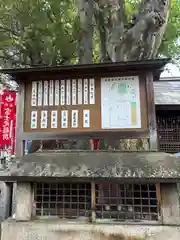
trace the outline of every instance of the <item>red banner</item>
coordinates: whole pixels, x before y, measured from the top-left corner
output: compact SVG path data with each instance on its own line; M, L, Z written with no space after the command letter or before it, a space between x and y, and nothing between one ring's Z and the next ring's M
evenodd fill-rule
M1 99L1 109L0 114L1 112L0 123L0 146L1 148L8 147L12 147L10 148L14 151L15 138L15 134L16 108L16 93L5 90L2 92Z

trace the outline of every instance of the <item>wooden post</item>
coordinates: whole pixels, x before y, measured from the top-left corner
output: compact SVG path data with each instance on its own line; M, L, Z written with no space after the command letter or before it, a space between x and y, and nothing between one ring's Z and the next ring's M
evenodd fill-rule
M96 220L96 210L95 212L96 204L96 196L95 183L93 180L91 183L91 215L92 213L91 218L92 222L95 222Z
M147 109L148 119L149 137L149 150L152 151L157 151L158 149L157 129L156 124L156 115L155 108L154 93L153 76L153 74L152 73L148 73L146 78L146 82L147 100Z
M156 194L157 202L157 206L158 210L157 208L158 214L158 220L162 222L162 218L161 207L162 203L161 205L161 195L160 184L156 184Z
M17 105L16 103L17 108L16 117L16 156L19 157L23 156L24 154L24 149L25 145L23 140L22 139L23 132L24 116L24 83L21 82L19 85L19 92L17 98Z
M16 99L16 146L15 151L16 157L22 157L24 154L25 146L25 142L26 141L22 140L23 131L24 117L24 83L22 82L20 83L19 84L19 92ZM13 185L12 203L12 213L16 212L15 211L17 202L16 201L16 191L17 187L15 182Z

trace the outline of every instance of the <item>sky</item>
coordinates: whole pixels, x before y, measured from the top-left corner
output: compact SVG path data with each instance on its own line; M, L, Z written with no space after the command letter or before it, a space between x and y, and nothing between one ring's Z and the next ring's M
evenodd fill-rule
M161 77L180 77L180 68L179 68L175 65L171 63L167 64L165 68L167 69L164 71L163 72L161 75Z

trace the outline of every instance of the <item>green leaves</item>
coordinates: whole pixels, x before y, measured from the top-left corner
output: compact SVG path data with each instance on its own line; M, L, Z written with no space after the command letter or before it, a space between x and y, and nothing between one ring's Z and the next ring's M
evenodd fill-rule
M0 19L0 50L2 54L6 51L11 51L11 47L16 48L16 52L19 52L22 58L27 60L22 62L22 65L34 65L38 64L51 65L62 61L65 57L69 62L73 56L76 49L74 23L76 21L77 15L74 6L70 1L64 0L59 1L55 0L43 1L45 0L17 0L12 2L8 0L1 0L0 11L1 18ZM13 64L13 58L8 59L11 66Z
M0 64L5 66L25 66L42 64L45 65L59 64L63 62L71 63L75 63L78 55L78 44L80 37L80 25L77 7L73 1L67 0L0 0ZM175 59L179 59L180 45L180 40L178 40L180 36L180 0L172 0L171 10L166 32L161 46L158 53L165 56L170 56ZM134 14L136 14L140 0L125 0L126 16L129 23L131 23ZM93 58L96 63L100 58L100 53L99 38L96 30L97 26L95 24ZM108 11L105 7L103 11Z
M180 58L180 0L172 0L171 6L169 19L165 35L164 36L161 46L159 50L159 53L165 56L172 57L175 59L179 60Z

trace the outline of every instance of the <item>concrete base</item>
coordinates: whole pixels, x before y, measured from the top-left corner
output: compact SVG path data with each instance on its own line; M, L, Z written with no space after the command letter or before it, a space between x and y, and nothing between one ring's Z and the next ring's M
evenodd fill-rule
M15 215L15 219L18 221L27 221L31 219L32 212L33 196L31 184L29 183L18 182L16 188L16 202Z
M7 220L2 223L2 236L1 240L50 240L48 239L55 240L112 240L135 240L141 238L144 240L179 240L180 236L180 227L155 226L129 225L125 225L95 224L97 225L71 222L58 221L46 220L41 221L21 222L16 222L12 220Z
M162 216L163 224L168 225L180 225L180 218L179 199L179 195L178 188L176 183L172 183L170 184L161 184L161 192L162 206L161 204L162 212Z

